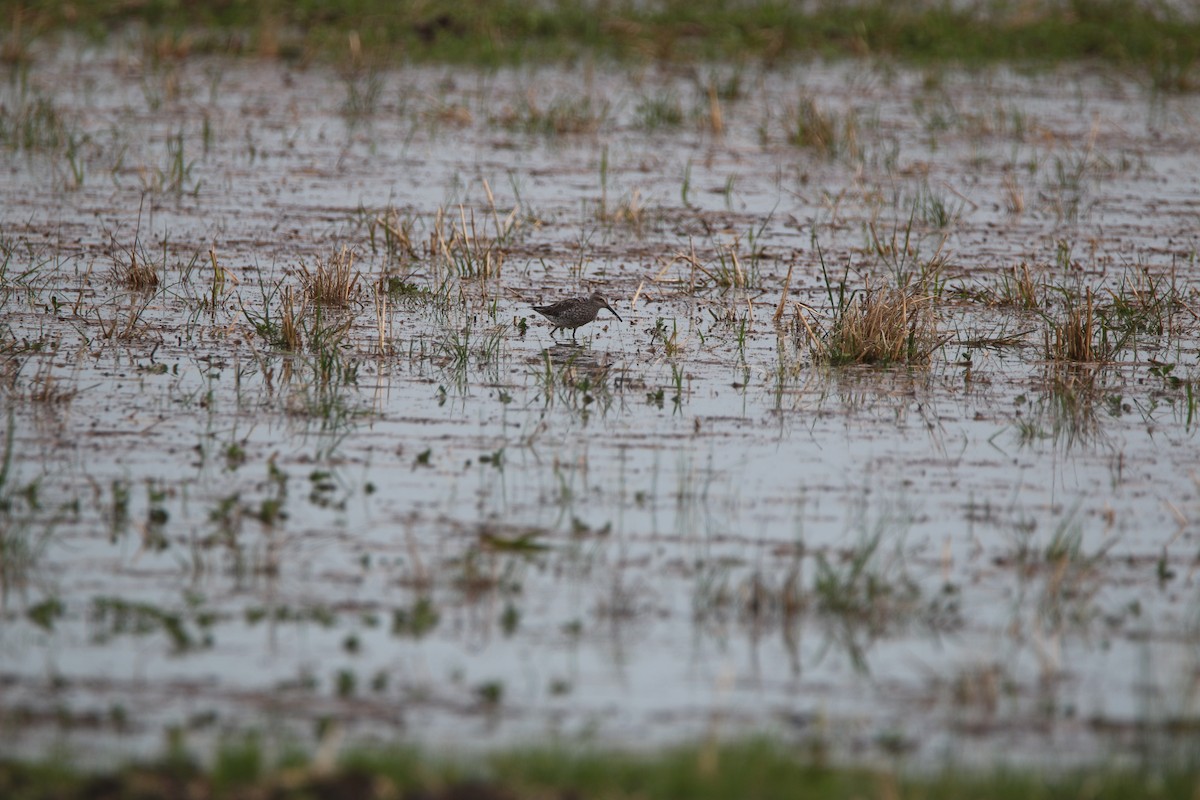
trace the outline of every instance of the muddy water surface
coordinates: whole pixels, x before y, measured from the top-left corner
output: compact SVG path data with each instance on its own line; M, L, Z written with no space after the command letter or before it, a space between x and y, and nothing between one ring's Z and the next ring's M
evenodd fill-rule
M150 59L135 47L49 51L5 83L2 187L4 434L0 699L6 752L41 753L53 744L90 758L157 752L168 739L199 748L246 730L308 747L330 735L473 748L562 739L617 745L765 731L853 758L1088 760L1174 746L1196 728L1198 493L1196 459L1198 98L1156 95L1115 73L923 72L861 62L767 72L716 65L677 73L609 68L328 70L249 61ZM936 343L927 367L827 367L811 343L830 328L839 290L913 286L935 305ZM1090 294L1105 316L1103 364L1050 359L1053 323ZM619 312L555 340L530 305L601 289ZM307 279L346 250L357 278L344 307L304 300ZM142 291L127 283L130 263L149 264L158 284ZM1036 290L1030 309L1013 300L1023 264ZM300 348L283 338L290 296Z

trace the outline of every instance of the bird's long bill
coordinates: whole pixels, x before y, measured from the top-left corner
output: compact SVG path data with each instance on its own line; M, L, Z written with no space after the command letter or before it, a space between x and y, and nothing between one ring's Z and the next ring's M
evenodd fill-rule
M604 307L608 310L615 316L616 316L618 320L623 322L623 320L611 306L605 301Z

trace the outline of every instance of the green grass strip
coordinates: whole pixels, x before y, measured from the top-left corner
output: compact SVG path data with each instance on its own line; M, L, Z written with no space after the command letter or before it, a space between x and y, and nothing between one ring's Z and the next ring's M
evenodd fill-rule
M392 798L411 797L486 800L523 797L664 799L668 798L766 800L846 798L901 800L1093 798L1153 800L1196 797L1200 789L1196 771L1180 768L1140 769L1099 768L1046 774L1032 769L901 774L891 770L825 766L817 753L801 756L765 739L721 746L693 746L640 755L552 748L445 761L419 755L409 748L350 753L333 769L319 770L293 757L268 770L253 736L222 751L207 771L179 754L152 765L127 767L104 773L84 773L61 763L0 762L0 795L11 800L146 797L169 798L300 798L317 797Z
M188 50L244 52L300 58L353 56L385 61L497 64L572 59L584 53L624 60L693 61L711 59L774 62L824 56L883 56L920 62L1068 61L1089 59L1148 68L1164 81L1179 80L1193 69L1200 57L1200 14L1173 10L1171 3L1150 4L1124 0L1075 0L1068 2L895 3L879 0L849 3L738 2L734 0L663 0L643 2L570 2L566 0L426 0L417 4L375 0L184 3L176 0L131 0L122 3L51 0L34 3L0 0L0 18L12 32L4 46L6 58L20 58L23 43L49 32L71 29L97 36L133 24Z

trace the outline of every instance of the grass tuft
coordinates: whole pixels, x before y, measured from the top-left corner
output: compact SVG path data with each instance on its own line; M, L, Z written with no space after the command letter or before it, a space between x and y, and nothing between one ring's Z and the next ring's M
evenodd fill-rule
M489 280L500 276L507 254L507 244L515 234L519 224L516 207L502 220L493 198L490 209L496 232L494 239L486 236L482 228L487 224L477 225L474 209L469 211L460 204L457 215L442 208L438 208L429 243L429 252L435 259L440 271L466 279Z
M646 96L640 99L634 111L637 125L641 128L649 131L678 128L683 124L685 117L684 111L678 98L674 93L664 92Z
M0 102L0 146L13 150L36 151L55 151L65 146L72 134L52 99L26 91L23 85L18 95L7 102Z
M1106 360L1108 356L1108 348L1097 342L1097 324L1099 320L1096 312L1090 287L1082 300L1073 294L1066 293L1066 303L1063 317L1056 319L1048 317L1045 339L1046 359L1056 362L1091 363Z
M284 287L281 314L281 321L275 343L283 349L294 352L299 352L303 346L303 338L298 320L302 318L305 310L303 304L297 313L292 287Z
M932 354L941 343L936 326L933 298L929 295L894 288L874 289L869 287L835 307L833 324L818 346L819 359L835 366L858 364L889 365L898 364L919 365L928 363Z
M507 110L499 116L499 123L509 129L553 138L566 135L590 134L598 131L608 116L607 104L594 102L588 97L567 96L556 98L543 108L531 91L517 108Z
M311 272L301 261L302 281L306 297L314 303L321 305L345 306L356 296L362 274L354 267L355 253L345 245L326 261L318 257L314 268Z
M860 153L857 119L851 114L840 115L819 106L811 96L804 95L790 118L788 128L788 142L797 147L811 150L826 158L857 158Z
M1034 311L1040 309L1044 304L1044 287L1039 287L1032 277L1027 263L1023 263L1013 266L1010 272L1002 275L998 289L994 296L997 303L1003 305L1027 311Z
M149 261L146 257L146 253L135 243L129 247L123 249L119 256L113 255L114 262L111 273L117 283L136 292L149 292L155 290L158 286L160 281L157 265Z

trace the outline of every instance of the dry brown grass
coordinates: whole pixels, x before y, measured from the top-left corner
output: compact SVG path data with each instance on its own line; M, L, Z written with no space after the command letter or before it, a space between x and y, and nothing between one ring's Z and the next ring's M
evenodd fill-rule
M513 235L518 223L516 207L502 219L491 195L490 187L485 184L496 233L495 238L489 238L481 230L487 222L477 226L474 211L458 205L457 224L452 213L438 207L429 241L428 251L431 255L440 256L440 263L449 273L465 279L481 279L486 280L499 277L507 254L505 242Z
M1026 207L1025 198L1023 189L1015 177L1010 172L1003 177L1004 203L1005 210L1012 216L1018 216L1022 214Z
M280 342L286 350L297 352L303 348L303 340L297 320L304 314L303 303L298 313L296 309L291 286L284 288L281 314L282 318L280 325Z
M834 365L863 364L907 364L914 365L927 364L932 354L942 343L937 330L934 300L930 295L893 288L875 290L868 288L851 298L835 311L834 320L827 334L821 339L814 339L820 359Z
M126 248L121 248L112 256L114 263L111 271L112 277L121 285L136 292L147 292L155 290L160 283L157 267L140 254L136 244Z
M362 274L354 267L355 254L349 247L344 246L326 261L318 257L314 268L311 272L301 261L302 282L306 297L315 304L339 306L348 304L357 294Z
M1065 311L1065 317L1060 320L1048 319L1048 327L1046 333L1046 355L1049 360L1059 362L1090 363L1104 360L1107 356L1102 352L1103 348L1096 344L1097 321L1092 293L1088 288L1081 303L1078 298L1069 297Z
M376 323L377 345L377 352L381 355L388 353L391 349L389 345L390 337L389 295L386 278L382 278L374 283L372 294L374 305Z
M845 157L851 159L857 158L860 152L857 121L851 113L842 115L819 106L811 96L803 95L788 119L787 137L790 144L814 151L829 159Z
M1001 276L999 288L995 295L995 302L1000 305L1005 305L1029 311L1037 310L1044 305L1044 287L1039 286L1035 281L1026 263L1022 262L1018 265L1013 266L1009 272Z

